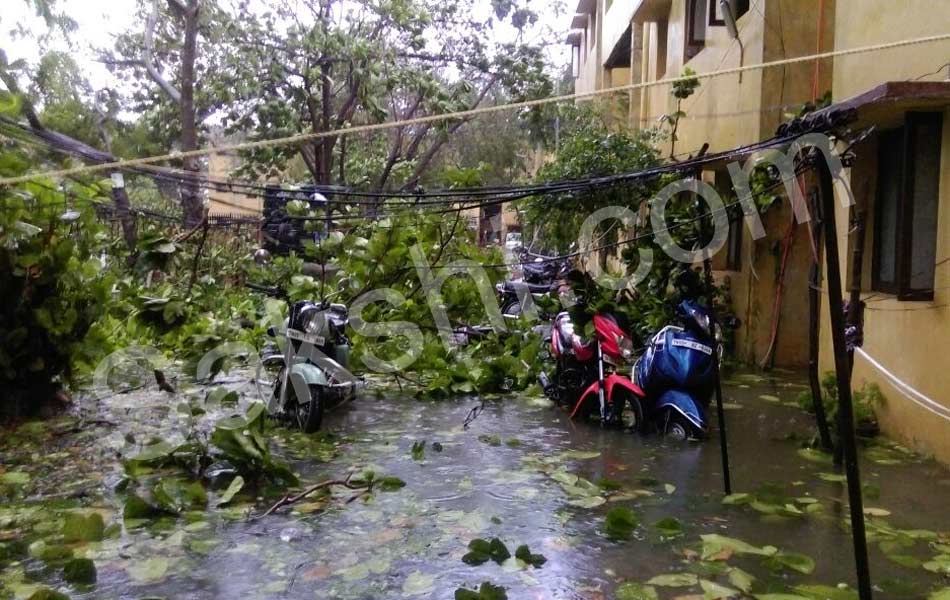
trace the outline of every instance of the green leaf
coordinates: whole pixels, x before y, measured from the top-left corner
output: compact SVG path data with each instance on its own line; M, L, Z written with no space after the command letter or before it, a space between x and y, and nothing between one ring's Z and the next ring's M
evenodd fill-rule
M628 540L639 523L637 515L629 508L622 506L614 506L606 513L604 528L608 538L615 541L619 541Z
M768 564L775 569L786 567L805 574L811 574L814 570L816 565L814 559L806 555L797 553L786 553L778 553L768 559Z
M77 584L91 584L95 582L97 577L96 569L93 560L86 558L75 558L68 561L64 566L63 577L67 582Z
M170 565L169 559L165 557L153 557L145 560L135 560L127 569L131 578L138 583L149 583L158 581L165 577Z
M950 600L950 587L946 587L940 590L936 590L932 592L928 595L927 600Z
M663 587L688 587L698 584L698 578L695 574L689 573L671 573L653 577L646 584Z
M406 482L396 477L388 476L379 479L377 482L379 489L384 492L389 492L396 491L406 486Z
M738 596L741 594L736 590L712 581L703 579L699 583L704 593L704 597L709 600L716 600Z
M222 506L228 504L243 487L245 483L244 478L238 474L231 482L226 490L222 493L218 499L217 506Z
M483 582L478 590L471 590L464 588L458 588L454 593L455 600L507 600L507 595L504 587L492 585L490 582Z
M434 576L424 574L419 571L414 571L407 576L403 584L402 589L403 594L408 596L429 594L434 590Z
M413 460L418 461L422 461L424 458L424 454L426 442L427 441L423 440L418 442L413 443L411 450L411 455Z
M64 540L68 543L73 542L85 542L102 541L105 527L103 517L98 513L94 513L84 514L76 512L69 512L64 516L63 533Z
M547 560L542 554L532 554L528 546L526 545L521 545L516 550L515 557L536 568L540 568Z
M617 589L615 593L616 600L658 600L659 597L654 587L635 582L623 582Z
M750 592L752 585L756 578L740 568L734 567L729 570L728 577L730 583L737 588L746 593Z
M677 519L673 517L667 517L658 521L654 524L654 528L664 537L675 537L683 534L684 528L681 522Z
M771 546L757 547L738 539L724 536L717 534L707 534L700 536L703 542L702 555L704 561L724 550L729 550L738 554L748 554L766 556L772 556L777 553L777 549Z

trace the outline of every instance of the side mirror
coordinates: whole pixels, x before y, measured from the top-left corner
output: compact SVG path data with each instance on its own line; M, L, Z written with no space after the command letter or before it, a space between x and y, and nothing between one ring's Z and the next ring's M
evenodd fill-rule
M263 248L261 248L254 252L253 258L256 264L260 266L265 266L271 263L271 257L270 252Z

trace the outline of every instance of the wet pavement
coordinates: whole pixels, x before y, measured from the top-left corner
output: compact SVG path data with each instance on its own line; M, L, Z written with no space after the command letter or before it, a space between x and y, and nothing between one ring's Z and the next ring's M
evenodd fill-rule
M85 405L100 421L80 427L66 418L35 428L36 447L28 447L29 431L4 435L1 483L8 495L0 512L0 549L45 539L57 532L66 511L97 509L112 527L104 541L69 545L73 556L93 558L99 573L95 586L64 585L59 567L38 558L3 558L0 596L28 597L41 582L78 598L452 598L458 587L477 588L483 581L504 587L512 599L709 598L786 593L786 598L851 598L854 578L845 486L827 456L801 448L813 433L812 419L793 404L803 385L793 374L774 378L733 375L725 389L734 493L724 504L718 441L679 443L576 423L541 397L493 397L466 431L461 425L478 400L471 398L436 403L413 400L392 389L367 394L328 416L323 428L334 435L307 436L277 429L274 454L289 461L305 484L367 471L404 480L404 488L347 503L353 493L337 488L330 498L312 497L261 520L247 520L277 500L245 497L235 505L196 511L146 524L122 522L122 493L111 489L122 479L116 453L128 453L130 435L181 441L192 423L165 394L145 391L105 397L98 406ZM922 598L948 584L950 568L950 470L880 439L861 451L868 512L872 571L878 598ZM547 560L539 568L514 558L472 566L462 560L472 540L498 538L512 553L523 543ZM627 539L610 533L607 512L636 519ZM257 396L246 384L242 405Z

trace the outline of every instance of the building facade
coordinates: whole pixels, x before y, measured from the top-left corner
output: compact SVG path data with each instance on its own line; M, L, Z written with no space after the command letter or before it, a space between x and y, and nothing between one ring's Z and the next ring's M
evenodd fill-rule
M948 69L950 42L931 43L703 78L694 94L678 103L669 85L651 83L693 72L706 73L839 49L849 49L946 33L950 3L870 0L679 0L579 0L567 42L572 48L576 92L632 87L597 97L619 127L669 129L670 117L681 111L674 145L667 141L662 151L679 159L698 153L707 143L709 152L726 151L773 137L778 126L804 105L828 95L836 105L856 108L860 120L854 127L876 127L875 132L855 149L855 161L847 172L858 208L839 206L837 218L845 294L856 281L867 306L864 315L864 348L855 355L853 387L875 382L888 400L876 410L884 429L919 449L950 461L950 371L931 350L950 330L950 146ZM742 225L730 228L730 240L714 261L717 278L729 287L733 309L742 322L735 344L738 357L749 364L800 367L808 362L808 273L814 251L808 226L797 223L785 198L763 216L766 236L755 241ZM819 361L823 372L833 368L826 302L823 295ZM725 198L734 197L729 175L722 169L701 173ZM856 213L866 216L863 240L855 233ZM851 264L860 245L862 265L857 280ZM814 189L814 181L801 179L805 197Z

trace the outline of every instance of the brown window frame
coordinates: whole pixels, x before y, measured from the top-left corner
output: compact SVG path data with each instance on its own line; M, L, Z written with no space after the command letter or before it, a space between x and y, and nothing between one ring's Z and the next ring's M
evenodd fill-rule
M899 136L901 145L897 175L899 192L896 201L895 232L895 272L893 281L882 281L880 277L882 228L884 201L880 175L881 164L884 159L885 146L881 145L879 151L878 181L874 217L874 236L872 252L872 290L896 296L900 301L932 301L934 297L933 282L930 289L915 289L911 287L914 235L913 220L916 164L915 147L915 132L919 126L935 128L942 132L943 114L939 112L907 112L902 127L883 133ZM937 147L937 157L939 162L942 148ZM940 190L938 181L938 203Z
M708 17L708 26L726 26L725 20L716 18L720 4L719 0L709 0ZM730 0L734 5L736 13L735 17L736 21L749 11L750 5L750 0Z
M685 57L687 61L694 57L705 48L706 41L705 37L701 40L696 40L695 17L695 13L696 7L702 4L707 0L686 0L685 21L686 38L685 41ZM705 31L708 36L708 24ZM709 16L707 13L707 21Z

